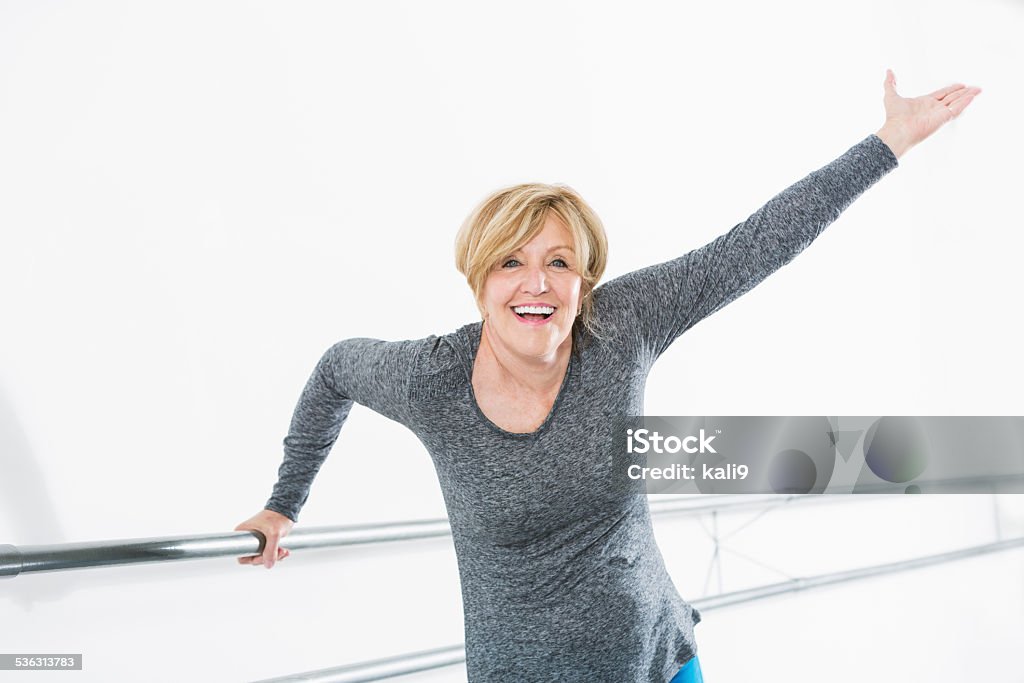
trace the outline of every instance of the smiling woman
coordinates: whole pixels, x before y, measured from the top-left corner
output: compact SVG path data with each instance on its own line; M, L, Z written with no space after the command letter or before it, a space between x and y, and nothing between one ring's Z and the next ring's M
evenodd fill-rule
M590 211L563 188L527 184L496 192L476 209L457 237L456 262L473 290L483 319L441 336L392 343L364 337L337 342L323 355L300 397L285 444L286 456L266 512L294 522L317 472L355 401L411 428L432 456L447 508L459 568L465 614L466 664L469 682L668 681L698 654L693 628L702 617L675 589L656 543L642 481L614 476L612 426L615 416L642 415L644 386L653 362L686 330L760 282L803 250L849 203L898 164L881 138L871 134L832 162L780 193L746 220L697 250L593 286L605 267L605 236L597 220L583 220ZM551 307L552 315L539 323L525 320L514 310L523 306ZM589 306L591 325L583 324Z
M268 538L263 554L239 561L269 566L282 557L279 543L297 519L318 470L333 445L355 401L412 429L431 456L444 496L459 568L464 609L466 666L469 682L656 682L701 680L694 629L702 614L682 598L668 573L654 537L645 489L640 481L614 476L614 418L643 414L644 384L653 365L678 337L794 259L861 194L899 165L896 158L966 106L974 92L956 85L911 101L896 95L891 74L885 82L886 125L788 188L724 234L686 254L625 274L597 287L607 260L607 242L601 220L577 194L565 185L521 184L494 192L472 211L456 238L456 265L469 284L483 319L448 333L414 340L345 339L329 347L315 367L295 408L276 485L262 512L235 528L259 530Z
M602 222L588 204L569 186L534 183L516 185L493 193L471 212L456 237L456 268L466 276L483 319L480 341L472 372L473 393L482 415L504 431L527 434L542 425L552 409L566 377L573 347L573 331L582 327L597 336L590 295L604 270L607 258L607 240Z
M533 287L544 286L546 276L561 284L574 282L579 291L579 306L566 311L572 324L584 326L592 333L596 333L591 295L606 267L608 252L607 239L602 221L589 205L570 186L524 183L505 188L490 195L471 212L457 234L455 247L456 267L467 279L482 317L486 320L489 314L484 288L491 281L496 288L516 286L511 271L527 269L514 277L536 277ZM543 302L517 294L506 306Z

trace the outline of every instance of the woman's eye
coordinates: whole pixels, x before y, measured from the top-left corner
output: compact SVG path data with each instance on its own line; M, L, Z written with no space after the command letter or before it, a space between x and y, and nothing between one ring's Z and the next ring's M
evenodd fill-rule
M550 263L553 265L558 265L559 268L569 268L568 263L564 259L560 258L556 258ZM517 259L513 258L510 258L503 262L502 267L508 267L510 264L521 265Z

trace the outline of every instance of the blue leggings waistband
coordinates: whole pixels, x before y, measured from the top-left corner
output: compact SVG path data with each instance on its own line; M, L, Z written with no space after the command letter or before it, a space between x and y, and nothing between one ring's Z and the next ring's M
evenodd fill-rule
M673 677L669 683L703 683L703 678L698 659L695 655L691 660L680 669Z

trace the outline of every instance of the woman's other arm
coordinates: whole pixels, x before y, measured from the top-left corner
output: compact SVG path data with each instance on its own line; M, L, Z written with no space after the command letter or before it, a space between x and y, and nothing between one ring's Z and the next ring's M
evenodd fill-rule
M235 528L261 531L268 539L262 554L238 560L243 563L263 564L269 568L282 555L276 543L287 534L307 499L315 476L335 443L354 403L359 403L400 423L407 424L409 413L409 384L418 351L423 345L418 341L400 341L392 342L366 338L355 338L337 342L323 354L306 383L293 413L288 434L284 440L284 459L278 470L278 480L263 510Z

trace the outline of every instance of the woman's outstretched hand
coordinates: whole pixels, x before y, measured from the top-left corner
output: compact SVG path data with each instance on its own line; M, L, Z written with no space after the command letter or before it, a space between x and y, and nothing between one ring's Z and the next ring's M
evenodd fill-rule
M981 93L981 88L957 83L937 90L927 95L911 98L902 97L896 91L896 79L891 69L887 69L887 74L884 84L884 104L886 116L885 123L876 135L891 148L897 158L963 112L977 94Z
M288 517L272 510L264 509L249 519L235 527L235 531L254 530L261 532L266 540L262 554L237 558L240 564L263 565L268 569L272 568L276 561L282 560L290 555L290 551L279 547L279 543L290 531L294 524Z

